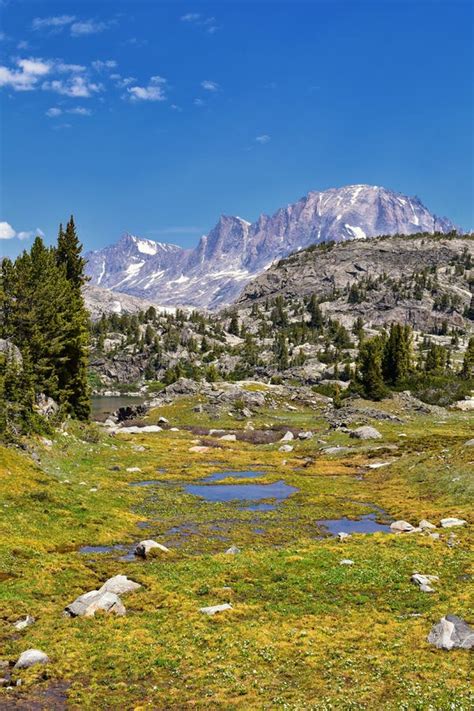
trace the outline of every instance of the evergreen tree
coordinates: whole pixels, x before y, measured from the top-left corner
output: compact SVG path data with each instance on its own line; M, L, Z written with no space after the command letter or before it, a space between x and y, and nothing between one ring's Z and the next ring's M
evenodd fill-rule
M64 232L62 225L60 225L56 252L57 261L58 265L64 265L66 270L66 277L75 288L80 289L87 280L84 272L86 261L81 255L82 251L82 247L77 235L73 217L72 214Z
M233 335L238 336L239 336L239 323L238 318L236 313L234 312L231 317L230 324L229 322L228 332Z
M391 324L389 336L384 345L382 364L382 371L385 382L393 385L397 385L407 378L412 370L413 366L412 358L412 333L411 329L408 325L396 324Z
M463 363L460 375L463 379L467 379L474 378L474 337L471 337L468 342L468 346L464 355Z
M359 353L358 366L358 376L362 385L364 394L368 398L374 400L381 400L387 393L387 389L384 383L382 373L382 361L384 342L382 337L378 336L367 340L362 345Z
M313 294L308 305L308 311L310 315L310 319L309 324L311 328L320 331L323 329L324 323L324 319L323 314L318 302L315 294Z

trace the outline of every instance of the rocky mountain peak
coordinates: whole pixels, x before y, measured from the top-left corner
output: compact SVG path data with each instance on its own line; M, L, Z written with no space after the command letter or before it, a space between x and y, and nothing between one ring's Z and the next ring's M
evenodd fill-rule
M380 235L449 232L455 227L447 218L439 218L430 212L417 197L410 197L379 186L358 184L320 191L312 191L295 202L279 209L271 216L262 214L253 224L237 216L222 215L212 230L202 237L195 249L185 250L177 246L146 239L127 233L116 244L88 255L88 273L91 277L91 283L151 300L163 305L186 305L215 308L232 302L247 282L269 267L273 262L313 244L330 241L360 240Z

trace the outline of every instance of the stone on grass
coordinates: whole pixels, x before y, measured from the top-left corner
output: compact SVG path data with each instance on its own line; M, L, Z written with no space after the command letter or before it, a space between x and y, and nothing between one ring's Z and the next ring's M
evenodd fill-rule
M450 517L442 519L441 519L440 523L443 528L447 528L461 526L465 525L467 522L466 520L454 517Z
M50 662L49 658L43 651L36 649L28 649L22 653L14 666L15 669L19 669L28 668L33 666L37 664L46 664Z
M23 619L21 619L14 623L14 627L17 631L21 631L34 624L35 622L35 618L29 615L28 615Z
M414 573L410 579L413 583L419 586L420 591L429 593L435 590L430 586L434 582L439 582L439 576L427 575L423 575L418 573Z
M390 465L390 462L378 462L376 463L371 463L367 465L368 467L369 468L374 470L385 467Z
M338 532L337 536L340 542L343 542L350 538L351 538L351 534L349 534L345 532Z
M306 440L311 439L314 435L314 433L310 431L304 431L299 433L298 434L298 438L301 440Z
M350 437L362 440L381 439L382 437L381 433L373 427L369 426L363 426L351 431Z
M343 559L340 561L340 565L354 565L354 561L350 559Z
M419 528L424 531L425 530L431 530L436 529L436 526L429 521L424 519L419 522Z
M157 425L148 425L143 427L135 426L131 426L119 428L116 431L116 433L121 434L136 434L157 433L162 431L162 428Z
M131 592L140 588L140 584L128 579L126 575L117 574L119 575L114 576L106 581L99 590L99 592L109 592L121 595Z
M172 432L176 432L180 431L178 427L171 427L169 431Z
M292 432L291 431L287 431L279 441L282 442L288 442L293 440L294 438L294 436Z
M470 649L474 649L474 629L469 626L463 619L455 615L447 615L441 618L440 622L433 626L428 636L427 641L440 649L450 650L454 648Z
M240 550L237 546L233 545L228 549L227 549L225 553L230 555L234 555L240 553Z
M74 617L90 617L94 616L96 612L100 610L109 613L113 613L122 616L126 614L126 610L120 598L117 594L110 592L104 592L100 590L93 590L80 596L72 603L65 608L64 612L65 616Z
M474 447L474 438L465 442L464 445L466 447Z
M293 451L293 446L288 444L285 444L280 447L279 446L279 451L282 452L289 452Z
M193 446L188 449L189 452L194 453L203 453L208 451L210 447L201 445L196 445L198 446Z
M403 520L398 520L390 524L390 528L392 532L399 533L405 533L410 532L415 530L414 526L408 522Z
M158 420L158 423L161 424L169 424L169 420L166 418L162 416L160 416Z
M200 612L207 615L212 616L217 613L219 613L227 610L232 609L232 605L228 603L223 604L200 608Z
M141 472L141 469L138 467L128 467L126 470L127 472L132 473Z
M219 439L223 441L236 441L237 439L236 435L234 434L228 434L221 436Z
M170 552L168 548L161 544L151 539L147 539L138 543L134 551L135 555L144 558L148 557L148 556L152 550L159 551L166 553Z

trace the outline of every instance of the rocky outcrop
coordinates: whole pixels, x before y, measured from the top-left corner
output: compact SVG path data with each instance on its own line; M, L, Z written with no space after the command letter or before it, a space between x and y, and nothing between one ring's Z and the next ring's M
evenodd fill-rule
M440 622L434 625L428 636L427 641L437 647L448 651L454 648L469 649L474 649L474 629L469 626L463 619L455 615L447 615L441 619Z

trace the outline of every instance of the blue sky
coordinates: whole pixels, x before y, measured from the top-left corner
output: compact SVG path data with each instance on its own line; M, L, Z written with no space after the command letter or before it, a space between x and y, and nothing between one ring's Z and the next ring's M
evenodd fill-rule
M1 215L0 248L4 254L16 254L31 242L31 233L40 228L49 242L55 239L59 221L74 213L84 247L93 249L115 241L123 231L190 246L215 223L220 213L235 214L250 220L299 198L310 190L360 183L376 184L420 197L429 209L467 228L473 228L473 142L472 1L414 0L279 2L218 2L100 1L1 0L0 95L2 104Z

